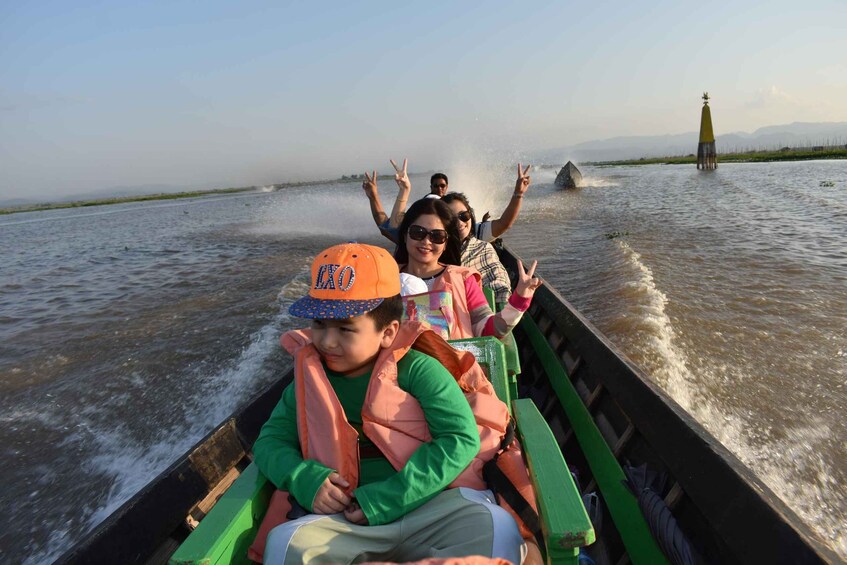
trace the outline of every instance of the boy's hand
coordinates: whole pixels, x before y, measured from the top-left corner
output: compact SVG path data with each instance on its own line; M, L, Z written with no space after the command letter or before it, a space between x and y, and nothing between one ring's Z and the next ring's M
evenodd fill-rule
M350 484L337 473L333 471L324 481L319 488L315 496L313 503L313 512L316 514L332 514L342 512L349 506L351 499L343 489L349 488Z
M344 511L344 516L349 522L360 525L368 525L368 520L364 513L356 501L352 501Z

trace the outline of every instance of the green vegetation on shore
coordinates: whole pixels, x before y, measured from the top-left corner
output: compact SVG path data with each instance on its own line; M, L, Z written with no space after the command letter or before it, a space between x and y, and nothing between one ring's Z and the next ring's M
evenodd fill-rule
M39 211L56 209L85 207L154 200L166 200L195 197L216 194L227 194L255 190L255 187L244 187L242 188L229 188L204 191L197 191L173 193L163 193L143 195L107 198L83 201L43 203L7 208L0 208L0 214L8 214L20 212Z
M40 203L0 208L0 216L13 213L96 206L125 203L159 200L168 200L257 191L258 187L250 186L170 193L163 193L95 199L91 200ZM778 150L762 150L734 153L718 154L718 163L790 161L832 159L847 159L847 146L835 146L831 147L785 148ZM683 156L674 156L612 161L588 162L583 164L599 166L615 166L661 164L696 164L696 155L691 154ZM353 174L349 176L345 175L338 179L276 184L270 186L273 190L294 187L333 183L348 183L360 181L364 175ZM379 175L379 180L394 179L393 175Z
M847 146L836 146L834 147L793 148L785 148L778 150L761 150L738 153L728 153L718 154L718 163L747 162L797 161L804 160L839 159L847 159ZM602 166L638 165L655 164L696 164L696 154L690 154L685 156L679 156L633 159L629 160L595 162L586 164Z
M259 187L249 186L171 193L162 193L97 199L80 201L50 202L3 208L0 208L0 215L16 213L57 209L86 207L135 202L158 200L168 200L208 196L219 194L227 194L257 191ZM317 185L340 181L323 181L311 181L277 184L271 185L273 190L292 187Z

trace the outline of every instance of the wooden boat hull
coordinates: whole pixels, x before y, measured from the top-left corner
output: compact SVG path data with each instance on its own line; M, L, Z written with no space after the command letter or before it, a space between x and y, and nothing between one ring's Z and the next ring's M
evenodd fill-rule
M661 493L698 561L720 563L822 563L840 560L810 529L747 468L639 370L555 290L546 285L538 289L528 316L515 333L522 365L520 395L532 398L549 424L569 465L573 468L584 493L598 491L605 517L601 526L595 525L598 541L588 549L598 564L645 561L630 541L632 529L626 513L638 512L632 494L623 494L608 457L603 461L604 449L619 465L629 461L667 474L666 486ZM291 372L267 388L97 527L86 539L60 558L59 563L164 563L190 532L188 515L198 514L198 505L236 470L242 470L250 463L249 449L291 377ZM507 248L498 249L510 275L516 273L516 258Z

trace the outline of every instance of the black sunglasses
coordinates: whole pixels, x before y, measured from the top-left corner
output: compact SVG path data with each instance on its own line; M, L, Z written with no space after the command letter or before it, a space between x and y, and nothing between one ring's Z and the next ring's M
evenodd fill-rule
M418 225L413 225L408 228L407 232L410 239L417 241L423 241L428 235L431 242L435 244L441 244L445 243L448 237L446 230L440 229L428 230Z
M449 185L443 183L441 184L432 184L431 187L436 188L445 188Z
M468 211L463 211L457 214L458 219L462 221L462 222L466 222L470 221L472 217L470 212Z

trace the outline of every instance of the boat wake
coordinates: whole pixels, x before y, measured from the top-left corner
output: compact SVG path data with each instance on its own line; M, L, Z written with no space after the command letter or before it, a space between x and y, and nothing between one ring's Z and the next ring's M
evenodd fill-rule
M66 527L61 524L43 524L51 530L47 543L24 560L25 564L36 564L54 561L156 477L233 412L264 384L270 382L288 369L290 360L279 352L279 335L294 325L287 308L309 286L309 269L303 269L278 292L279 310L268 323L249 337L248 344L238 356L214 374L197 376L202 385L182 409L184 418L175 418L179 423L169 427L163 426L153 439L138 438L122 425L113 423L108 429L88 430L88 439L95 444L90 448L95 454L88 459L89 474L108 489L84 514L83 523Z
M232 365L209 377L204 391L191 400L194 406L186 407L186 411L198 416L189 420L189 429L172 430L168 437L150 445L126 443L127 435L119 428L98 435L101 455L93 457L91 463L98 471L115 478L104 505L91 514L88 525L92 528L110 515L122 504L168 467L179 456L186 452L216 425L229 416L244 398L244 392L253 389L254 380L268 356L278 347L280 329L288 318L288 314L280 312L273 321L251 336L250 344Z
M585 173L580 184L580 188L607 188L620 186L620 183L610 179L602 177L589 176Z
M333 187L333 192L308 190L300 188L290 188L276 193L279 197L262 207L259 217L249 226L248 231L256 234L288 237L302 235L310 238L323 237L332 237L342 241L354 239L362 240L373 239L377 232L374 225L366 198L359 183L345 183ZM380 180L380 198L389 214L397 192L395 183Z
M627 284L632 311L627 313L637 318L646 341L638 355L631 355L667 393L749 468L828 543L842 556L847 556L847 514L837 509L847 507L847 495L834 477L832 464L819 454L833 451L824 445L832 440L834 430L821 418L811 418L807 424L792 427L777 435L751 411L741 414L730 413L722 403L707 395L710 385L726 381L725 377L689 358L667 312L668 296L657 287L651 270L626 241L617 240L617 244L636 274L635 280Z
M648 337L649 341L645 360L652 376L665 391L689 412L704 404L704 398L697 398L697 391L685 351L677 345L677 338L666 310L668 298L656 285L652 271L641 259L641 255L631 248L625 240L617 239L617 243L635 273L635 280L626 284L628 314L633 321L643 326L641 334Z

